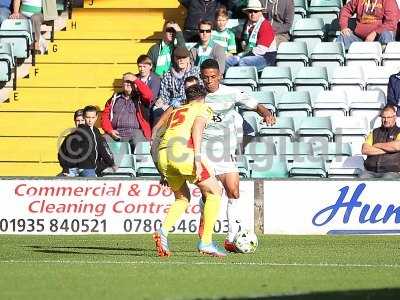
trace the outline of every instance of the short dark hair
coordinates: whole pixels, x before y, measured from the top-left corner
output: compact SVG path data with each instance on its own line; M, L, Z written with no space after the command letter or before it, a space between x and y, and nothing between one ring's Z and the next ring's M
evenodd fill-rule
M74 120L78 117L84 116L83 115L83 109L79 109L75 111L74 114Z
M198 24L198 29L199 29L201 25L207 25L211 26L211 30L213 26L213 25L212 21L206 20L201 20Z
M205 88L199 84L195 84L185 89L186 99L189 102L193 100L198 100L204 98L207 94L207 92Z
M98 110L95 106L91 105L87 106L83 109L83 116L86 116L86 113L89 112L95 112L97 116L98 112Z
M199 84L199 79L195 76L188 76L184 81L184 83L185 87L188 82L192 83Z
M219 71L219 65L218 61L217 61L213 59L207 59L201 64L200 68L201 70L206 69L215 69Z
M152 61L148 55L144 54L143 54L139 56L137 60L137 64L147 64L152 65Z
M386 111L390 110L393 111L395 114L396 112L397 111L395 106L389 104L385 106L384 106L382 110L381 111L382 114L385 110Z

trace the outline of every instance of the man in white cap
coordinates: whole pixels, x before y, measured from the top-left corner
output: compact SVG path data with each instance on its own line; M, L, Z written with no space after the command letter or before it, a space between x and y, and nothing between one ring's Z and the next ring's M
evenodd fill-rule
M226 66L228 67L237 65L242 66L255 66L260 71L267 66L272 66L276 64L276 56L277 50L274 30L268 20L264 19L263 14L264 9L259 0L249 0L247 6L242 10L247 14L248 18L241 35L241 44L243 51L237 55L228 57L226 61Z

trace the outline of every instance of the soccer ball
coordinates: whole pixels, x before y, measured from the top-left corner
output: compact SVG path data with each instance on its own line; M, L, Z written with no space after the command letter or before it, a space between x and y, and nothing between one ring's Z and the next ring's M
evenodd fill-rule
M256 250L258 245L258 241L257 237L254 232L252 232L248 230L240 230L236 235L234 241L235 245L239 252L244 253L252 253Z

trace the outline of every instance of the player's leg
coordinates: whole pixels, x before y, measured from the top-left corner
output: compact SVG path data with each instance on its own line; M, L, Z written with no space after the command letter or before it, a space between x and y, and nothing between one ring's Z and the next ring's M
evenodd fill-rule
M236 172L232 172L230 173L222 174L218 176L226 192L228 199L227 208L228 230L228 234L227 238L224 243L225 249L232 252L236 252L236 248L233 242L236 235L240 230L242 221L241 218L241 213L238 200L240 195L239 190L239 174Z
M202 235L201 240L198 246L199 251L203 253L208 254L215 256L225 256L226 252L220 249L213 243L212 239L213 229L216 221L218 217L221 201L221 189L215 177L210 177L198 183L197 184L206 199L204 206L204 231Z

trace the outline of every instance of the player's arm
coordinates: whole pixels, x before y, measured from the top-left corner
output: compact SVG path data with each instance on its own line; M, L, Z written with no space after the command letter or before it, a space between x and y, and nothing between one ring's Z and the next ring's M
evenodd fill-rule
M271 125L275 124L276 120L275 116L273 115L271 111L267 109L264 105L260 104L257 104L256 111L263 119L265 121L267 125Z
M201 162L201 145L202 137L205 127L207 123L207 119L203 117L196 117L192 127L191 135L193 143L194 151L195 166L196 172L196 180L200 180L201 178L202 167Z
M399 152L400 150L400 141L396 140L394 141L382 143L377 143L372 146L376 148L377 148L384 151L388 153L392 153Z
M168 120L173 110L173 107L169 107L161 116L157 123L153 126L152 133L152 138L151 138L153 141L156 136L159 129L166 125L166 123Z
M248 109L256 111L263 119L268 125L272 125L275 124L276 120L275 116L273 115L271 111L267 109L264 105L258 103L258 101L249 95L243 92L240 92L236 97L236 102L239 104L244 106Z
M381 155L386 153L387 152L383 150L378 148L373 145L373 135L371 132L367 137L365 141L362 146L361 153L364 155L372 156L377 155Z

